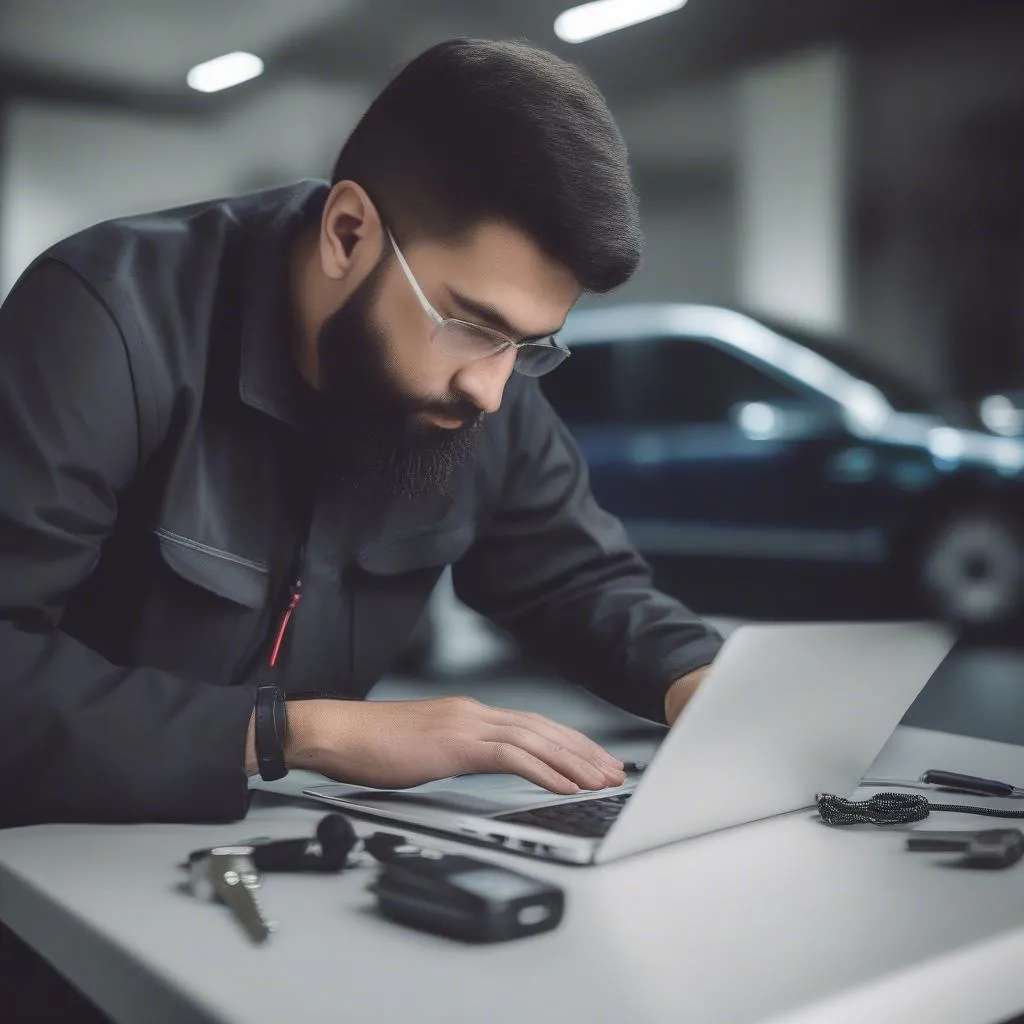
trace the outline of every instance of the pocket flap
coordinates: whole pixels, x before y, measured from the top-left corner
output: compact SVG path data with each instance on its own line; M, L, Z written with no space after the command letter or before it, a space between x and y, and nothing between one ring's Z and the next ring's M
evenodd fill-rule
M475 537L475 531L472 523L465 523L442 530L424 530L374 542L359 550L356 555L356 562L361 568L376 574L393 575L430 567L446 566L458 560L469 548Z
M267 600L269 585L269 570L267 566L211 547L202 543L161 529L156 531L162 556L167 565L184 579L219 596L249 608L260 608Z

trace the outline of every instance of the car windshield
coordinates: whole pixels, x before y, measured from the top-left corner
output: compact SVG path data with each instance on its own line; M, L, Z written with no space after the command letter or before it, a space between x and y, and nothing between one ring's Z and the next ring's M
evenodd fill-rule
M938 411L938 400L899 374L884 367L858 349L854 343L831 341L802 329L780 322L775 322L760 315L753 317L772 330L823 356L847 372L873 385L883 392L892 406L898 411L925 413Z

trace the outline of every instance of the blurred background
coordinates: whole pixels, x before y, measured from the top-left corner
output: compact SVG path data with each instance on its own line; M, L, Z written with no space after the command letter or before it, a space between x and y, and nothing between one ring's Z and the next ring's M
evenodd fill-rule
M636 278L612 296L584 300L566 333L575 358L543 384L587 454L599 500L621 516L664 587L727 628L740 619L940 615L966 627L969 675L1003 694L1018 692L1024 597L1024 5L1016 0L614 0L558 21L570 3L556 0L175 0L3 0L0 4L0 297L44 246L100 219L328 174L341 143L376 92L403 62L433 43L457 35L526 38L585 66L604 91L631 149L648 247ZM441 677L519 665L514 648L458 605L446 578L402 665L409 671ZM990 695L987 707L996 729L1008 706ZM215 57L252 54L206 68Z

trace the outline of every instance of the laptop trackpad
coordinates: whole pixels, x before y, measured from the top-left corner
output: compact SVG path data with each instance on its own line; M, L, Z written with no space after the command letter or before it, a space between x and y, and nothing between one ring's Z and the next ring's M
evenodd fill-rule
M516 776L499 774L476 774L467 776L442 780L405 790L383 790L344 785L318 788L346 801L384 811L443 810L479 816L489 816L567 799Z

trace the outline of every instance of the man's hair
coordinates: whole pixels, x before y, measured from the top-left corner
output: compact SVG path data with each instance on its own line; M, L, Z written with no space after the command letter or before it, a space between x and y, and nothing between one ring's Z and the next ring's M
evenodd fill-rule
M425 237L456 240L483 219L503 220L520 228L549 256L569 269L585 291L605 292L628 280L638 265L642 244L637 207L624 140L597 86L580 68L530 44L459 38L432 47L406 65L376 98L345 143L333 171L333 183L348 179L362 185L398 238Z

